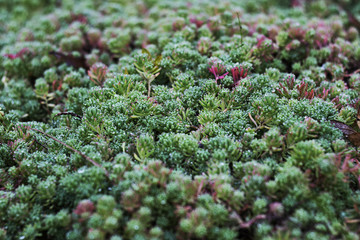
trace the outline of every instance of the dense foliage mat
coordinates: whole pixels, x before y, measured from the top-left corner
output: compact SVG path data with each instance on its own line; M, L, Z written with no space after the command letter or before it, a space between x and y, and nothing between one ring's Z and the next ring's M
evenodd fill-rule
M360 5L353 1L270 1L187 1L143 0L136 1L114 0L51 1L39 0L0 1L0 239L154 239L358 239L360 224L360 168L358 147L360 143L360 100L360 42L359 33Z

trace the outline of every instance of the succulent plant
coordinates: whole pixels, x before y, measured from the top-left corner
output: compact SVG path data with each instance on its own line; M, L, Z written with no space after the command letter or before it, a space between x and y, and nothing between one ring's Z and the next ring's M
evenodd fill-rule
M203 1L188 3L182 0L106 1L89 0L71 1L20 0L0 2L0 239L258 239L359 239L360 180L359 141L360 40L359 35L360 4L356 1L325 0Z

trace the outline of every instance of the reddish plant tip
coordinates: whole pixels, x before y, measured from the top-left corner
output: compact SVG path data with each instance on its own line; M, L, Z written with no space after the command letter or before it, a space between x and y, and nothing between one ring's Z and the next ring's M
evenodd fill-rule
M99 62L91 66L90 70L88 70L88 75L93 82L97 85L101 87L102 87L104 82L106 79L106 75L108 71L108 67L104 64Z
M71 22L73 22L77 21L83 24L87 24L88 22L88 20L86 16L82 14L79 14L71 13Z
M260 47L262 44L266 39L267 38L263 35L262 35L257 38L257 42L256 47Z
M231 69L231 71L235 87L236 86L238 86L240 82L240 80L246 77L247 77L248 71L249 70L245 69L241 66L239 67L235 67Z
M219 71L218 68L213 66L214 67L209 68L209 71L214 74L215 77L217 82L218 79L223 79L227 74L228 76L228 72L225 73L221 75L219 75Z
M269 212L275 216L280 216L284 213L284 209L283 205L279 202L274 202L270 204L269 208Z
M24 48L20 50L20 51L15 54L6 54L2 55L10 59L22 58L25 54L30 52L30 50L28 48Z
M84 200L80 202L79 203L74 211L75 214L80 215L84 214L85 213L92 213L95 209L94 204L89 200Z
M204 23L205 22L198 19L195 17L191 17L190 20L191 23L195 24L197 28L200 28Z
M230 73L226 72L225 73L226 69L225 67L222 63L215 60L214 60L209 63L211 67L209 69L210 72L214 75L216 83L218 81L216 80L222 79L227 75Z

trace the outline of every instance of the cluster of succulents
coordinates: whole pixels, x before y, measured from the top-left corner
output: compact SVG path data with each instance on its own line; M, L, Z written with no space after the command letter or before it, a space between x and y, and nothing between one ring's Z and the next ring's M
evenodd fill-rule
M318 0L204 1L192 2L177 0L104 1L94 0L69 1L21 0L12 1L0 0L0 239L109 239L113 240L130 239L267 239L359 239L360 231L360 145L360 63L360 5L355 1Z

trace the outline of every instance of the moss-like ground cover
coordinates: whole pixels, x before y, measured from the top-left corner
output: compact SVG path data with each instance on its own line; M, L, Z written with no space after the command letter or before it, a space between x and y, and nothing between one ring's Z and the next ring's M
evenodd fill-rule
M109 239L113 240L128 239L215 239L305 239L309 240L336 239L360 239L360 178L359 147L360 67L360 5L357 1L253 0L193 1L140 0L136 1L114 0L51 1L41 0L0 0L0 239Z

